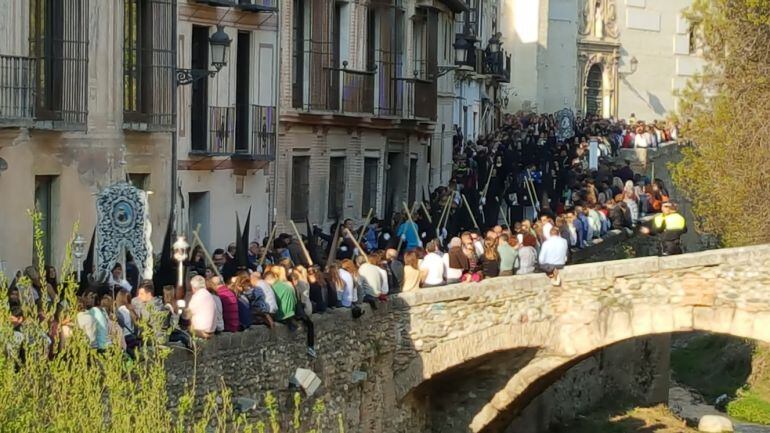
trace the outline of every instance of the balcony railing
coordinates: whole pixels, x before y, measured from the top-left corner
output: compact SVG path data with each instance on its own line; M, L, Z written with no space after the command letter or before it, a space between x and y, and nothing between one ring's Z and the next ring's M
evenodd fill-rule
M407 104L407 118L429 120L435 120L437 114L435 82L419 79L404 80L405 93Z
M508 82L510 81L510 68L511 56L503 51L499 51L495 53L485 52L484 55L484 67L483 71L485 75L490 75L501 81Z
M248 107L243 107L248 109L248 134L239 135L240 140L237 144L232 157L240 159L261 160L271 161L275 159L276 139L276 133L275 129L276 121L276 111L274 106L249 105Z
M224 156L239 159L270 161L274 160L276 143L276 135L275 131L276 117L275 106L246 105L237 107L231 106L210 106L208 112L208 121L207 144L205 149L192 149L190 153L205 156Z
M209 109L208 123L209 127L208 136L208 148L206 153L210 155L229 155L235 152L236 137L235 133L236 125L236 111L235 107L212 106Z
M386 116L401 117L404 112L404 81L397 79L404 75L402 62L391 58L392 54L384 52L380 54L380 60L377 64L377 106L375 112L376 116Z
M374 113L374 74L369 72L340 70L341 88L341 101L340 105L342 113Z
M35 82L34 78L35 68L35 59L24 57L0 55L0 123L13 123L30 121L34 118L35 106Z
M268 11L277 11L278 7L278 4L277 0L237 0L236 8L241 9L247 11L257 12Z

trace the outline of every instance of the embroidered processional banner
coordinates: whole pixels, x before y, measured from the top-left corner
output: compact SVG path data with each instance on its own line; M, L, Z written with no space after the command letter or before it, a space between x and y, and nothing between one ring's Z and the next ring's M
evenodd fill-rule
M556 113L556 119L557 127L556 136L559 141L566 141L570 139L575 136L574 125L574 115L571 109L565 108Z
M147 199L147 193L126 182L119 182L104 189L97 196L96 257L97 270L109 273L113 267L121 258L124 251L128 252L132 255L143 279L151 279L153 268L152 245L150 240L151 232Z

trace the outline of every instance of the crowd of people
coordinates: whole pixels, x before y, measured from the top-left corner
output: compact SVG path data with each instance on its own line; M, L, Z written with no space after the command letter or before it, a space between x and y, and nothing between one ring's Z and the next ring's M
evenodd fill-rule
M284 234L242 247L239 241L213 251L210 257L201 245L194 247L186 264L186 288L158 287L151 281L140 281L130 259L124 268L118 263L110 275L94 276L80 294L77 321L51 328L63 333L65 341L73 326L82 329L94 349L104 350L111 344L119 344L129 353L147 339L143 323L154 321L154 329L163 330L152 339L190 346L190 335L205 339L222 332L238 332L254 326L274 327L278 322L294 329L306 328L308 355L315 357L315 335L312 316L334 309L349 309L354 319L364 315L363 303L375 309L391 295L462 282L471 283L488 278L544 272L555 286L561 284L559 272L568 262L571 253L596 243L611 230L632 230L645 214L664 212L642 233L663 232L664 254L682 253L677 239L686 228L662 181L634 172L629 162L617 164L612 160L620 148L643 140L652 148L675 137L675 132L634 121L628 124L590 117L573 119L571 139L558 139L560 126L553 115L522 114L508 117L499 131L472 141L464 139L459 130L454 144L455 166L452 181L403 212L395 212L390 221L374 219L357 228L351 219L332 225L328 233L308 224L307 234ZM55 299L58 286L55 269L49 268L44 278L31 266L24 271L26 284L11 284L11 319L20 327L25 322L20 304L25 300L34 303ZM590 150L592 140L598 145Z

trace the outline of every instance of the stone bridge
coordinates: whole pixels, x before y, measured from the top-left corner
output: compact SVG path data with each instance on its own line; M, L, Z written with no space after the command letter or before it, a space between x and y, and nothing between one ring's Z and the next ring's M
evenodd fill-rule
M342 414L352 432L501 432L528 403L562 376L569 368L594 353L619 342L674 332L707 331L770 342L770 245L734 249L727 249L663 258L654 257L570 266L562 272L562 287L552 287L544 274L496 278L477 283L434 288L392 297L390 302L354 321L346 310L315 317L319 358L311 361L304 356L303 335L287 335L285 330L271 332L261 329L221 336L206 343L199 357L199 383L216 386L222 376L237 396L272 389L284 389L291 372L298 367L312 368L325 383L321 392L330 408ZM191 356L182 352L174 354L170 362L170 383L177 384L189 376Z

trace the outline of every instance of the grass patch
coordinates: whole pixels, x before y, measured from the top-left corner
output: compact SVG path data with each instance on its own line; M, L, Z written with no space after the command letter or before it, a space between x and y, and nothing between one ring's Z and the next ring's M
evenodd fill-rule
M757 424L770 425L770 403L764 398L750 390L740 391L737 399L730 402L727 407L727 413L731 416L739 420Z

